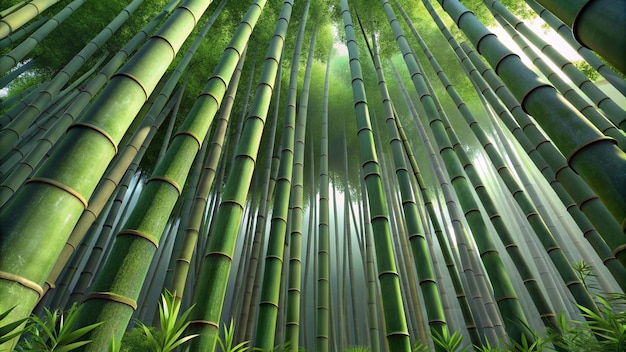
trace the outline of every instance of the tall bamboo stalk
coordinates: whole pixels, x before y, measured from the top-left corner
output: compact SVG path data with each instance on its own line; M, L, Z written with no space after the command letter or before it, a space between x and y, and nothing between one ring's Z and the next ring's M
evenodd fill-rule
M617 74L604 62L597 57L591 50L577 42L572 33L571 29L555 16L533 0L523 0L556 32L591 66L621 93L626 96L626 80Z
M219 162L223 154L223 146L227 131L232 108L239 83L242 68L245 60L245 56L243 56L237 66L229 84L225 99L220 108L220 113L213 130L213 138L204 164L204 169L193 199L193 203L191 213L188 221L185 225L184 234L181 250L176 259L174 269L170 290L176 299L181 300L183 296L191 262L193 256L200 232L200 227L205 214L206 206L211 188L212 189Z
M4 273L0 282L1 311L18 304L7 321L12 321L28 315L42 292L41 288L79 216L86 207L88 199L109 162L115 154L122 136L166 69L195 24L194 18L198 18L208 5L206 1L187 0L184 7L179 7L161 29L111 81L84 119L70 128L66 136L37 174L15 194L11 201L4 206L0 215L0 222L3 234L0 244L0 272ZM175 24L179 30L169 31ZM42 251L35 250L40 246L46 250ZM14 263L27 263L17 267Z
M305 143L309 95L315 46L317 35L317 25L313 31L309 47L307 62L295 124L293 171L289 208L292 212L292 220L290 228L289 276L287 292L286 333L285 340L289 345L290 351L297 352L299 348L301 287L302 269L302 224L304 216L303 204L305 148Z
M626 26L626 4L619 0L598 0L594 1L578 0L538 0L537 2L543 6L571 28L574 38L583 45L593 50L626 75L626 63L623 59L623 54L626 50L626 39L621 36L619 31Z
M19 140L22 133L39 117L41 113L56 97L60 91L70 79L95 52L103 46L130 17L144 0L134 0L125 8L97 35L64 66L50 81L46 88L35 98L33 102L16 116L13 122L8 125L0 133L0 157L3 157L10 146Z
M519 324L527 324L527 320L510 281L498 252L493 241L490 236L475 200L472 191L463 174L463 167L454 154L451 143L445 132L445 127L436 108L434 97L429 93L422 73L395 16L393 9L387 0L383 0L387 16L412 78L413 83L428 116L429 123L454 188L459 198L459 202L464 211L478 247L481 253L481 258L490 277L493 287L495 297L502 314L508 316L509 320L505 321L505 327L510 337L518 342L522 342L522 336L532 340Z
M368 106L363 81L356 38L347 0L342 0L341 4L344 27L350 61L350 69L352 77L352 85L360 151L360 158L367 187L377 262L377 266L383 299L383 308L384 320L389 348L394 351L410 351L411 348L400 289L400 285L393 253L391 242L387 207L381 181L380 168L377 159L371 126Z
M60 0L33 0L22 6L23 2L14 5L19 8L12 7L6 10L7 14L0 19L0 39L4 38L8 36L19 28L33 19L48 8L58 2Z
M200 349L204 351L213 351L218 335L218 326L237 235L243 211L243 207L249 188L259 148L260 141L271 99L271 95L286 32L292 8L293 1L284 1L274 34L271 41L261 74L261 78L243 129L241 141L237 146L235 159L225 186L221 202L215 218L215 228L220 229L211 233L202 262L198 282L194 293L195 297L202 296L193 312L190 330L202 334L197 338L192 340L192 348Z
M457 0L441 2L443 8L465 33L487 60L520 103L522 109L532 115L556 146L566 157L571 168L585 180L609 210L617 222L626 225L626 154L615 145L615 141L602 135L600 131L589 125L585 118L568 104L564 100L553 87L542 82L535 73L523 65L520 58L502 45L495 35L482 25L474 15ZM607 13L620 13L616 10Z
M65 20L77 9L84 4L86 0L75 0L69 4L62 10L54 16L16 47L9 52L0 57L0 74L3 74L7 72L34 49L35 46L55 29L60 24Z
M315 318L316 327L315 332L315 346L317 351L324 352L330 351L329 333L330 327L330 302L331 296L330 273L330 242L329 219L330 215L329 206L328 136L328 107L331 53L329 53L326 66L323 93L321 122L320 153L319 200L318 242L317 263L317 304Z
M439 290L434 275L427 243L424 234L424 230L417 209L417 204L414 197L404 156L405 155L396 124L390 96L386 84L375 38L373 36L373 58L378 78L378 84L384 107L386 124L393 155L396 176L402 199L402 205L412 251L415 268L424 299L431 334L439 334L443 336L448 333L446 322L441 303ZM420 310L420 307L413 307Z
M281 281L284 265L284 252L287 241L286 234L290 225L288 221L293 215L290 208L290 196L292 189L292 178L294 174L294 153L298 75L300 58L308 15L310 1L306 1L298 30L291 62L291 67L281 143L280 161L275 189L271 223L269 235L262 283L258 317L254 346L263 350L271 350L274 346L277 333L283 327L278 318L280 306ZM282 343L279 338L278 343Z
M246 287L242 305L243 309L241 314L239 320L242 325L238 333L238 341L251 341L256 316L257 304L260 291L260 285L262 278L261 266L259 263L259 258L263 249L263 245L265 241L265 233L268 215L273 196L273 191L279 167L278 155L279 146L275 146L276 138L276 128L280 105L280 99L282 75L282 64L278 68L272 101L274 109L269 127L267 141L268 148L266 152L266 160L265 173L262 180L260 204L256 222L256 226L250 258L248 276L246 280ZM281 53L280 62L281 64L283 57Z
M493 14L498 13L502 18L495 17L501 23L503 18L518 32L524 36L527 40L537 47L558 67L570 78L575 85L591 99L596 106L604 112L609 120L624 130L626 127L626 112L623 107L619 107L613 100L602 91L566 58L562 55L560 51L535 33L498 1L492 0L483 0ZM561 90L562 94L580 110L581 110L555 83L551 81L557 89ZM605 130L596 125L603 133ZM543 73L550 79L550 75ZM537 62L533 61L537 67ZM591 119L592 117L585 115ZM611 133L611 137L615 138Z
M154 255L167 220L182 191L192 163L207 133L213 119L225 94L227 83L231 78L265 4L264 0L252 3L232 37L205 88L195 101L194 105L178 130L162 162L156 166L152 176L145 187L131 216L117 236L113 249L94 285L92 291L86 298L78 319L79 326L84 326L99 320L108 322L90 332L93 343L87 346L107 345L112 338L119 339L129 320L138 294L138 290L145 277L148 264Z
M568 166L563 156L546 138L523 111L511 93L504 89L504 85L496 77L467 45L463 42L461 46L477 69L484 74L487 82L507 106L513 115L505 114L501 115L503 121L512 132L524 148L528 151L530 156L534 158L532 151L537 151L543 158L544 164L537 167L547 174L548 182L556 178L578 206L591 222L597 231L612 250L614 256L626 267L626 248L619 223L613 219L607 209L584 181ZM583 227L583 231L589 229ZM526 126L521 129L520 125Z

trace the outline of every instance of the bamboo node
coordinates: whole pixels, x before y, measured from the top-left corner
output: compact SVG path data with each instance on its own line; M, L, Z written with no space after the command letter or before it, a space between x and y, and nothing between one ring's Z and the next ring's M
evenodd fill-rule
M390 332L385 335L388 337L388 338L394 336L409 336L408 332L404 331L393 331L395 332Z
M617 247L612 250L613 255L617 258L619 253L626 251L626 244L624 244Z
M110 301L123 304L128 306L135 310L137 309L137 305L136 301L132 299L113 292L92 292L82 301L84 302L96 299Z
M510 300L517 300L519 299L515 296L502 296L495 301L498 303L499 303L503 301Z
M32 178L28 180L27 179L26 183L42 183L47 184L60 189L68 193L73 196L77 199L83 204L84 208L88 208L88 203L86 199L79 193L77 191L62 183L53 179L45 178Z
M528 114L530 114L527 110L525 106L528 98L529 98L531 94L535 93L538 90L542 88L548 87L549 88L555 89L555 88L547 84L539 84L531 89L523 95L519 101L523 111Z
M142 89L145 95L145 99L143 100L147 100L150 95L148 91L144 85L140 82L140 80L131 74L126 72L119 72L114 75L111 78L118 76L122 76L132 80L133 81Z
M141 232L137 230L127 229L121 231L117 234L118 238L120 236L134 236L142 238L148 241L153 244L157 249L159 245L158 240L155 239L149 235L145 233Z
M195 140L197 143L199 149L202 145L202 142L199 137L196 136L193 132L189 131L178 131L174 136L174 138L180 135L183 136L188 136Z
M79 122L72 124L68 129L68 130L75 127L85 127L89 129L93 130L97 132L107 139L110 142L114 149L114 153L117 154L118 152L118 147L116 142L105 130L100 127L96 126L96 125L84 122Z
M189 326L196 325L207 325L219 328L219 324L211 321L203 320L193 320L189 322Z
M36 292L40 298L43 296L44 292L43 288L35 282L31 280L25 278L8 272L0 271L0 280L12 281L24 287Z
M391 275L397 277L399 277L399 274L395 271L387 270L389 271L383 271L378 274L378 275L379 280L382 276L388 275Z
M616 140L610 137L605 136L602 136L595 138L588 141L580 145L573 150L570 154L567 159L567 162L570 167L575 170L572 165L572 160L584 149L594 144L603 142L608 141L612 142L613 144L617 144Z
M153 181L162 181L169 184L170 185L175 188L179 196L182 194L182 189L177 183L177 182L171 179L164 177L156 176L152 176L154 177L149 178L146 183L147 184Z

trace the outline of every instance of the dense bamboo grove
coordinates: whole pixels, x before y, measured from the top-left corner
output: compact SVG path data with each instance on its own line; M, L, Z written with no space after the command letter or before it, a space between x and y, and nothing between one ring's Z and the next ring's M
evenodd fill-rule
M573 1L247 0L178 0L132 1L35 0L0 2L0 285L0 350L69 350L100 351L170 350L165 345L192 351L231 351L235 343L260 350L346 351L358 347L373 351L530 350L580 350L623 351L626 346L624 307L626 284L626 85L623 55L626 3L618 0ZM45 321L68 334L65 339L43 338ZM54 310L65 311L65 325L55 322Z

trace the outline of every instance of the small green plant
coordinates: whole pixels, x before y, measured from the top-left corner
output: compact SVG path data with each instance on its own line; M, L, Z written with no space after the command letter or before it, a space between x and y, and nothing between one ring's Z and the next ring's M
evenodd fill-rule
M586 320L585 322L578 323L587 327L599 336L596 346L588 351L626 351L626 311L617 307L626 305L626 295L615 295L609 299L601 297L596 297L600 304L600 313L596 313L589 309L580 305L577 305L581 311Z
M146 339L146 335L142 328L136 327L125 333L121 341L120 350L122 352L149 351L153 348L150 342ZM149 327L153 336L161 333L157 329L153 327Z
M342 351L347 352L370 352L370 350L368 347L364 346L351 346L346 348Z
M0 345L15 338L23 333L24 329L18 329L19 326L27 320L27 318L22 319L6 324L2 325L2 321L12 312L15 307L13 307L0 314Z
M229 326L224 325L224 340L219 336L217 341L221 348L222 352L244 352L249 350L251 348L246 345L250 342L245 341L233 346L234 340L234 334L235 330L234 326L234 322L235 321L231 320Z
M463 336L456 330L451 336L447 329L444 329L442 334L436 331L433 332L432 336L434 344L441 349L447 352L462 352L469 351L470 347L466 346L462 348L460 348L463 338Z
M429 347L423 341L418 339L419 340L416 340L414 345L412 349L412 352L429 352Z
M82 346L89 344L92 340L81 340L82 337L103 323L97 323L77 329L73 329L78 315L78 305L74 304L67 312L57 309L52 311L44 307L45 315L43 318L33 315L28 320L23 338L17 347L18 350L29 351L48 351L63 352L70 351Z
M483 346L478 346L474 345L474 349L475 351L484 352L505 352L508 350L504 350L496 346L491 346L490 342L488 341L487 340Z
M154 351L163 352L168 352L172 351L177 347L198 336L197 334L185 336L182 335L189 324L188 318L193 306L188 309L179 316L181 303L175 299L173 294L166 290L161 296L161 302L159 302L159 312L160 334L156 334L153 329L151 329L143 323L139 322L139 326L144 332L148 340Z

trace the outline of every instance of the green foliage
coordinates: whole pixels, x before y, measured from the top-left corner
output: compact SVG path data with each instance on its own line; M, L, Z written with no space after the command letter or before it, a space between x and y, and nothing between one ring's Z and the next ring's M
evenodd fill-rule
M470 347L466 346L462 348L460 347L463 339L463 336L457 331L456 331L450 335L449 330L445 329L442 334L437 331L433 331L432 337L435 345L445 351L449 352L453 352L457 351L460 352L469 351Z
M414 345L412 349L412 352L428 352L429 350L428 346L421 340L416 340Z
M18 328L23 322L28 319L22 319L3 325L1 324L4 319L8 316L15 307L13 307L4 312L0 313L0 345L22 334L24 332L23 328L18 330Z
M25 335L17 347L18 350L29 351L49 351L62 352L71 351L85 345L89 344L91 340L80 340L83 336L104 322L92 324L78 329L73 329L78 315L78 305L76 303L65 313L58 309L52 311L45 307L45 315L43 318L33 315L28 319Z
M607 299L600 297L596 297L600 304L600 313L596 313L589 309L580 305L577 305L582 312L586 320L585 322L578 322L578 324L590 328L599 337L599 341L589 347L588 351L622 351L626 350L626 310L623 309L626 304L626 295L616 295L611 299Z
M501 349L498 347L492 347L488 340L486 343L482 346L474 346L474 350L476 351L483 352L505 352L506 350Z
M193 306L188 309L179 316L181 304L181 302L175 299L175 295L167 290L161 296L161 302L159 302L159 312L160 334L154 333L154 330L140 322L139 325L143 331L153 351L164 352L168 352L172 351L177 347L196 337L197 335L182 336L189 323L188 319Z
M146 339L146 334L142 328L137 327L125 333L122 339L121 343L120 352L129 352L150 351L151 347L150 341ZM157 329L153 327L149 327L152 335L157 337L160 333Z
M247 345L250 341L245 341L233 346L235 334L234 336L235 329L234 326L234 322L232 319L228 327L224 323L224 340L220 336L217 342L221 348L222 352L244 352L250 349Z
M575 67L577 68L584 74L592 81L596 80L599 76L599 73L594 69L584 60L580 60L572 62Z

